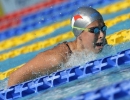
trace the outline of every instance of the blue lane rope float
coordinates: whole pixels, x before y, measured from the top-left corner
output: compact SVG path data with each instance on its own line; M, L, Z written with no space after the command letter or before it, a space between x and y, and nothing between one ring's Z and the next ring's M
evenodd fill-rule
M88 62L83 66L79 66L73 67L68 69L55 72L48 76L42 76L42 77L19 84L15 85L16 86L11 86L11 87L5 90L0 90L0 100L12 100L14 99L23 97L31 94L40 92L41 91L46 90L50 88L58 86L62 84L64 84L70 82L74 80L80 79L80 78L92 76L93 74L98 73L102 71L110 68L117 67L124 64L130 64L130 49L129 49L122 51L113 56L110 56L100 59Z
M64 14L66 15L66 11L67 12L70 10L76 10L77 8L77 7L85 5L88 6L95 6L101 4L99 5L107 3L108 4L112 3L118 0L109 0L105 1L105 0L100 1L102 0L98 0L95 2L91 2L88 0L79 0L81 1L77 0L69 0L71 1L62 3L62 5L55 6L51 8L48 8L44 10L39 11L39 12L28 15L22 18L22 22L26 22L26 23L31 21L35 21L38 20L38 21L42 19L42 18L46 18L45 19L49 17L50 17L50 13L52 15L59 15L60 16L61 14L61 17L63 13ZM74 6L76 7L73 7Z
M30 31L32 31L36 29L38 29L47 25L54 23L54 21L57 22L57 21L61 21L70 17L70 16L75 10L77 5L77 7L79 7L84 5L91 6L96 6L102 3L102 4L107 2L108 3L114 2L117 0L107 0L109 1L103 0L97 0L97 2L88 2L88 0L71 0L71 1L63 3L62 5L55 6L51 8L49 8L40 12L37 12L34 14L23 17L22 20L23 24L22 24L19 26L11 29L7 29L7 30L0 33L0 41L2 41L6 39L11 38L11 37L20 35ZM38 23L38 20L34 20L34 18L38 19L35 17L38 16L39 21ZM48 13L50 13L53 12L52 14L51 16L48 16ZM60 12L62 13L55 14L54 12ZM67 6L68 10L69 11L63 10L66 9ZM76 5L74 8L73 5ZM41 19L44 18L44 20ZM25 24L26 23L28 24Z
M123 81L119 83L103 87L103 88L98 89L94 91L92 91L85 93L72 97L65 99L63 100L114 100L125 97L125 96L129 96L130 94L129 92L130 88L130 80L126 80L128 81Z

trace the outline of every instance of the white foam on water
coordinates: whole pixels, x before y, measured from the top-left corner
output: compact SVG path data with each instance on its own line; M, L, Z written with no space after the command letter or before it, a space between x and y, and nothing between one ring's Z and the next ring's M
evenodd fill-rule
M83 50L82 52L75 52L67 59L69 59L66 63L61 65L61 69L64 69L76 66L81 66L90 61L92 61L96 59L103 58L108 56L115 55L117 52L114 46L106 45L105 45L103 49L100 53L96 54L92 52L88 52L87 50Z
M0 90L7 89L7 85L8 81L7 79L1 81L0 79Z
M96 55L98 55L91 52L88 53L85 49L84 51L80 52L74 52L68 59L68 63L67 61L64 65L65 68L69 68L75 66L79 66L85 64L85 63L93 60L96 59ZM62 68L64 69L63 66ZM87 52L87 53L86 54L86 52Z

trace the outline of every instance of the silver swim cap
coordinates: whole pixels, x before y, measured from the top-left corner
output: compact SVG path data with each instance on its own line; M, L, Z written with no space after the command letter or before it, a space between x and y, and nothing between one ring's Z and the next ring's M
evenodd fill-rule
M82 7L78 8L78 9L74 14L71 20L71 27L72 25L73 31L73 32L76 38L82 31L83 30L76 29L78 28L74 28L73 27L84 28L85 28L94 21L100 19L102 19L103 21L102 15L96 10L90 7Z

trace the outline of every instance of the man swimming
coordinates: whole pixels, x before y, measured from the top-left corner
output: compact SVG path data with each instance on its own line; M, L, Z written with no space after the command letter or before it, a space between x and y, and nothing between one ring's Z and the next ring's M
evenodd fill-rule
M73 31L74 34L76 38L74 41L68 42L64 42L58 45L51 49L44 52L42 52L39 54L34 58L17 70L10 75L8 83L8 86L12 86L23 82L28 80L33 79L39 76L44 75L48 72L51 73L58 70L60 67L61 63L65 63L68 61L68 57L72 55L75 52L82 52L83 50L87 50L91 52L97 53L101 52L103 48L106 43L106 38L105 40L106 34L106 30L107 28L100 13L96 10L90 7L80 7L74 14L71 20L71 24Z

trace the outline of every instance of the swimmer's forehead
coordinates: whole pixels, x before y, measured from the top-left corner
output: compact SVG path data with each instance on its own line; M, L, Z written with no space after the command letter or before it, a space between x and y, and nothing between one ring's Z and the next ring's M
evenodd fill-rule
M86 28L97 27L101 27L105 25L104 21L100 19L101 20L97 20L88 25Z

